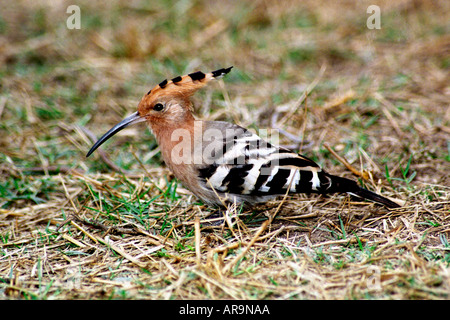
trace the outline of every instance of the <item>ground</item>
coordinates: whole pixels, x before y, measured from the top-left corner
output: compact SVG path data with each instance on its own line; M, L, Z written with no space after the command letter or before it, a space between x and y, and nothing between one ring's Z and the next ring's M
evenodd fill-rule
M154 1L41 1L2 2L0 6L0 299L446 299L450 297L450 188L449 184L450 140L449 34L450 8L449 1L324 1ZM199 118L234 122L254 130L270 129L279 142L315 160L331 173L358 180L362 185L404 205L394 210L341 195L300 195L283 197L251 209L237 207L219 211L202 204L175 180L160 158L155 139L142 123L121 132L88 159L85 155L95 140L125 116L135 111L139 99L161 80L200 70L205 72L234 65L232 73L193 96L195 115ZM69 29L73 12L66 9L75 3L80 9L81 29ZM370 4L379 6L380 28L372 28L371 18Z

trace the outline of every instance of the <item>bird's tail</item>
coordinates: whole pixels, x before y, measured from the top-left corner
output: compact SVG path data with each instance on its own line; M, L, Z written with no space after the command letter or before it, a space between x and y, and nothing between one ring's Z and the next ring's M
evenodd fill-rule
M349 194L381 204L389 208L398 208L401 206L396 203L378 194L358 186L356 182L352 180L340 177L326 174L331 180L331 184L330 189L334 190L326 190L329 192L345 192Z
M370 200L381 204L387 207L388 208L398 208L401 206L396 203L386 198L366 189L364 189L360 187L358 191L348 192L349 194L354 195L358 197Z

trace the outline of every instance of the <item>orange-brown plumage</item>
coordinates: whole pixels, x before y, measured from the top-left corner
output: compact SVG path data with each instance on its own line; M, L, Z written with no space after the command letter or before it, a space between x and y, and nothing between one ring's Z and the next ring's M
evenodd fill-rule
M205 74L199 71L180 77L176 77L170 80L165 80L156 86L145 95L138 104L138 114L147 120L147 122L157 139L161 139L160 137L165 137L173 130L177 128L183 127L192 131L194 119L192 112L192 105L190 98L197 90L205 86L211 80L215 79L214 73L209 73ZM163 110L153 110L159 104L163 106ZM221 69L227 74L231 68L225 69Z
M143 97L138 105L138 112L140 116L145 118L150 128L155 136L160 147L162 157L170 169L174 172L175 176L180 177L182 181L186 182L186 179L194 174L190 165L183 162L174 165L172 159L172 150L185 139L185 143L190 143L189 149L192 154L194 139L194 118L192 114L192 104L189 97L197 90L205 86L211 80L215 78L212 73L204 74L202 72L192 73L192 74L174 78L170 80L165 80L156 86ZM187 136L173 137L174 130L182 130ZM163 106L161 110L153 110L159 104Z

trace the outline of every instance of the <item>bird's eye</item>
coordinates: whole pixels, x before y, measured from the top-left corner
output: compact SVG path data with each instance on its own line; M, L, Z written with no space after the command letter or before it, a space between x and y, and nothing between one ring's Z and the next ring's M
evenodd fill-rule
M153 110L158 111L159 111L163 110L164 106L160 103L158 103L154 105Z

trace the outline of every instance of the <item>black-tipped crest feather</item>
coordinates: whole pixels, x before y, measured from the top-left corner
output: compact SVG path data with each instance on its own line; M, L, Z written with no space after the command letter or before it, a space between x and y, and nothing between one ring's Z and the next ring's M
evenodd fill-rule
M233 67L232 65L231 67L227 68L223 68L213 71L212 70L212 74L214 78L218 78L223 76L230 72Z

